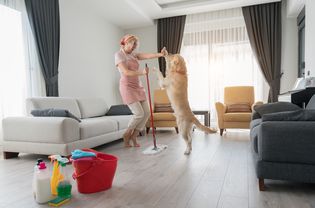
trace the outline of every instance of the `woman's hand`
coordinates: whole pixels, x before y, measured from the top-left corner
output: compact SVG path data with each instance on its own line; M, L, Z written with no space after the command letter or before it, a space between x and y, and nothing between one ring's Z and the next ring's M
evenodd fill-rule
M163 57L168 55L168 50L167 52L166 47L163 47L161 51L161 53Z
M147 75L149 72L149 67L146 66L143 71L143 75Z

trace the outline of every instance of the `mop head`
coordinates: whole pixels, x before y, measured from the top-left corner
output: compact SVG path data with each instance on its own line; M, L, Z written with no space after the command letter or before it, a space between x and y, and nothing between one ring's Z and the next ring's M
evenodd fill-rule
M143 154L151 155L156 154L161 152L167 148L167 145L159 144L158 143L156 148L155 149L153 145L151 146L150 146L143 151Z

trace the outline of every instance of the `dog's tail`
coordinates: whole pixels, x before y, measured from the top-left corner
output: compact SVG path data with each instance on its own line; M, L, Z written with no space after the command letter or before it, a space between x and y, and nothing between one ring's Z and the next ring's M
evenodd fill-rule
M205 132L206 133L216 133L217 131L217 129L210 128L205 126L200 123L198 119L194 116L193 115L192 121L196 126L197 128Z

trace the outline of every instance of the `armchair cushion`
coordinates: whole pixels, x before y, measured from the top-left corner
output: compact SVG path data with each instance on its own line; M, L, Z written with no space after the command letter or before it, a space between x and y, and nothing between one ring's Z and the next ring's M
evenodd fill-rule
M250 122L251 120L251 113L249 112L243 112L241 113L225 113L223 116L223 120L226 122Z
M265 121L315 121L315 110L298 110L296 111L291 111L275 113L267 114L263 115L262 120Z
M251 107L249 103L236 103L238 104L233 104L227 105L227 113L238 112L251 112Z
M68 117L73 119L79 122L81 122L81 120L67 110L63 109L56 109L50 108L48 109L36 109L31 111L31 114L36 117Z
M286 111L294 111L302 109L298 106L289 102L277 102L275 103L270 103L259 105L254 106L254 110L262 117L265 114L281 112Z
M154 113L153 116L154 121L176 121L176 118L173 113Z
M155 103L154 106L154 112L174 112L174 110L172 108L170 103L162 103L164 104Z

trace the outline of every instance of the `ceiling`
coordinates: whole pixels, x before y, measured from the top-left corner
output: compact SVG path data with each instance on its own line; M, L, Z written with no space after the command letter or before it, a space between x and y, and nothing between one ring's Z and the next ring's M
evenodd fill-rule
M226 9L251 5L281 1L279 0L88 0L76 0L80 3L85 5L83 6L92 10L105 18L110 22L118 26L123 29L135 28L149 26L154 24L154 20L160 18L189 14L210 11Z

